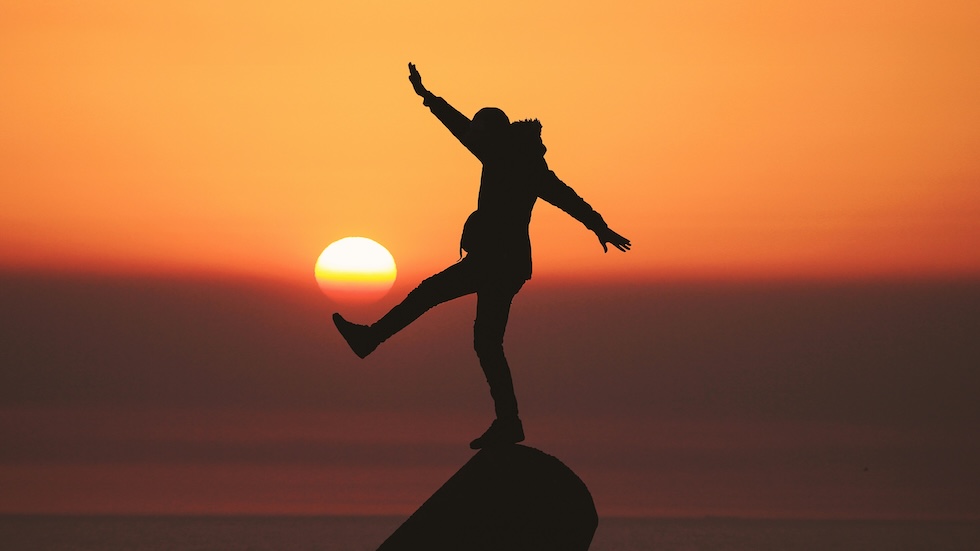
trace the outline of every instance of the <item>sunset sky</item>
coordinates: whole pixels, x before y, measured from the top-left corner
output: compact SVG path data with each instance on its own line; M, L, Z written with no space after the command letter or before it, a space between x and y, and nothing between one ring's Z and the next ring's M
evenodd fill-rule
M468 115L493 104L515 119L540 118L550 167L634 244L632 252L603 254L592 233L550 205L539 204L531 225L536 276L517 299L507 342L532 444L568 462L593 490L601 513L624 514L980 518L978 426L980 289L980 7L975 1L671 2L464 2L40 1L0 1L0 354L0 512L159 512L408 513L470 457L464 443L484 429L490 408L471 344L472 300L439 308L365 362L357 361L328 324L334 305L317 289L312 266L326 245L345 236L367 236L389 248L400 278L381 304L352 310L356 322L376 316L425 276L456 261L461 225L476 203L480 165L425 109L407 81L407 62L416 62L426 86Z
M407 61L416 62L427 86L469 115L487 104L501 107L514 118L537 117L543 122L550 166L638 246L628 257L597 258L590 235L549 207L542 207L533 225L538 266L546 272L593 271L650 275L980 274L980 124L980 41L975 33L980 16L975 2L607 2L583 4L520 1L477 8L445 2L4 2L0 12L0 133L3 188L0 251L3 264L68 270L221 270L306 279L318 252L338 237L364 234L385 244L408 272L429 273L452 258L460 225L474 205L479 164L428 113L407 83Z

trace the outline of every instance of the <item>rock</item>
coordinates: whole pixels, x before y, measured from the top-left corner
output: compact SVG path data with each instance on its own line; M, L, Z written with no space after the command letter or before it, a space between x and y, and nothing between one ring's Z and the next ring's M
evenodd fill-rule
M441 487L382 544L377 551L496 551L538 550L587 551L599 522L592 497L584 483L566 466L554 457L530 447L515 445L481 450Z

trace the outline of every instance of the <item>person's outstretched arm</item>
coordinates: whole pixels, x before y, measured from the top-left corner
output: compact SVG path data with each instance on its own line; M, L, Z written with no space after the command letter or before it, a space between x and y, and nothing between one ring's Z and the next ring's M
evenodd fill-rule
M601 215L597 212L568 185L561 181L553 171L546 169L539 193L541 198L569 214L595 233L605 253L610 245L623 252L630 250L631 246L630 240L610 229L603 219Z
M409 79L416 94L423 98L423 105L430 108L430 110L459 141L478 157L481 157L464 141L464 137L470 128L471 120L453 107L446 101L425 88L422 82L421 76L413 63L409 63Z

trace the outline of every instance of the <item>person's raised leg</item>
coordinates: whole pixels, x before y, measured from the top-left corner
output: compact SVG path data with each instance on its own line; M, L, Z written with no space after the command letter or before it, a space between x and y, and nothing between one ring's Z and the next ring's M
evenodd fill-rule
M380 344L405 327L433 307L441 303L475 292L476 288L473 282L472 269L465 259L424 280L397 305L375 323L371 325L362 325L349 322L338 313L333 314L333 320L339 331L356 355L362 359L375 350Z
M524 440L523 426L518 414L518 407L511 372L503 350L503 341L511 305L514 297L521 287L522 283L509 286L495 286L488 289L481 287L478 292L476 320L474 324L474 347L487 380L494 403L496 418L488 429L483 435L471 442L470 447L476 449L497 445L513 444Z

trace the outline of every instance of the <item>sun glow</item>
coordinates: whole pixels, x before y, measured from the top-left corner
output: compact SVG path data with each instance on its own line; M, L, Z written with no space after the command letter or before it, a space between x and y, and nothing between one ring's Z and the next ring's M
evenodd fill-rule
M323 293L335 301L345 303L370 303L381 299L391 289L396 277L396 268L394 259L387 249L373 240L363 237L347 237L330 244L317 259L315 267L315 277Z

